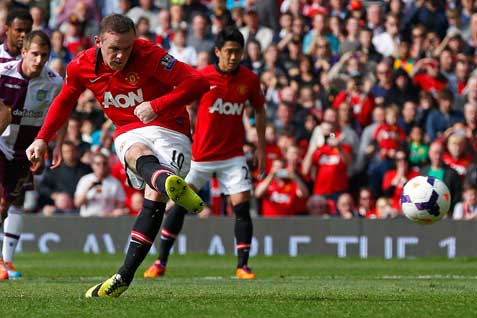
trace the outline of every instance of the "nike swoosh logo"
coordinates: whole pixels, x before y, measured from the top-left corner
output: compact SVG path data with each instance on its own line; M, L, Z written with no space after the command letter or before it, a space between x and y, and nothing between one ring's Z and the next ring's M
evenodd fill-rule
M90 84L91 83L94 83L98 81L98 80L102 78L102 76L100 76L98 77L93 79L89 79Z
M211 90L217 87L217 85L212 85L214 86L210 86L210 90Z

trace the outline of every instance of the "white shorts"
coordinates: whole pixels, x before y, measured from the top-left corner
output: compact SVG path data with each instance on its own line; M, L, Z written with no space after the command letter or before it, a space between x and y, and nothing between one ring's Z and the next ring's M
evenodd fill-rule
M204 162L200 162L192 161L190 171L186 178L186 182L192 185L198 190L202 188L206 182L210 180L213 174L215 173L218 180L221 193L227 195L239 193L251 190L251 179L245 156L238 156L227 160Z
M126 166L125 155L127 151L133 144L138 143L144 144L151 150L158 159L161 165L169 169L176 174L184 178L189 173L191 157L191 141L187 136L181 133L161 127L155 126L148 126L131 130L118 136L115 140L115 149L120 161L125 168L129 183L133 187L137 189L143 189L145 185L144 179Z

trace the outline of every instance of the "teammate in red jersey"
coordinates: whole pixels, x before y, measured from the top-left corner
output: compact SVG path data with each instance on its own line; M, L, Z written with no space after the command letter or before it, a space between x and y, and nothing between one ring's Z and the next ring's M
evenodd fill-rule
M192 147L193 160L191 166L191 170L185 179L193 189L199 190L215 173L218 179L221 191L230 197L234 212L236 217L235 228L236 245L238 257L236 276L242 279L254 279L255 275L248 266L249 253L253 229L249 205L251 185L250 174L242 148L245 133L242 120L244 108L247 102L254 108L258 139L257 157L260 171L263 171L265 163L265 118L264 97L261 91L258 77L251 71L240 64L244 46L244 40L242 35L236 28L228 27L217 35L215 46L215 53L218 58L218 64L208 66L200 71L210 82L210 91L202 96L198 107L196 127ZM182 227L187 210L175 204L171 209L161 232L161 241L159 259L145 272L144 277L157 277L163 275L169 254L175 239Z
M105 281L89 289L86 293L86 297L118 297L128 288L138 267L146 256L161 225L166 202L168 197L191 212L201 212L204 203L187 185L181 177L186 175L190 166L190 124L185 105L200 97L209 87L207 80L191 67L176 60L161 48L147 41L136 39L134 23L126 16L115 14L103 19L100 25L100 34L95 39L96 47L82 52L68 65L65 84L49 110L45 123L27 152L29 159L36 164L42 159L54 131L67 120L80 94L86 89L90 89L101 104L105 113L117 128L115 132L115 147L119 158L126 170L130 182L136 189L145 188L145 198L143 208L136 220L131 232L131 239L125 260L118 272Z

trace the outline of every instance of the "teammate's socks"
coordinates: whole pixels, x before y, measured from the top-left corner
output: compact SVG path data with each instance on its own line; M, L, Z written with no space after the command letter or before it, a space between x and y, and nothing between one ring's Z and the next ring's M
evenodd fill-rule
M184 208L174 204L169 211L167 216L165 220L163 228L161 232L161 238L159 254L158 258L161 262L163 266L166 266L171 249L173 245L178 234L181 230L183 226L185 216L187 212Z
M238 258L237 267L240 268L248 263L250 248L253 232L253 226L252 221L250 215L250 206L249 202L243 202L233 206L233 210L235 214L236 218L234 231L237 243L237 252Z

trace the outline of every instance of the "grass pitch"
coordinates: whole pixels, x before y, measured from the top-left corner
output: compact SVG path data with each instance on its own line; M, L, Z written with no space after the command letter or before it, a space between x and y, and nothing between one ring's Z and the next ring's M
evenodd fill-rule
M122 262L124 255L89 255L77 253L54 253L50 254L19 254L16 259L16 265L25 276L17 281L0 281L0 316L7 317L208 317L395 317L403 318L416 317L477 317L477 259L414 259L410 260L356 259L341 259L325 257L253 257L250 263L259 278L253 281L240 281L234 278L235 256L207 256L203 255L171 256L167 276L153 280L142 279L142 273L153 260L150 256L139 269L133 284L119 299L84 299L84 293L88 288L112 275Z

